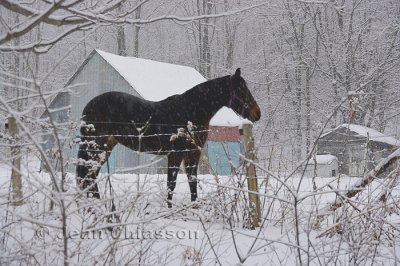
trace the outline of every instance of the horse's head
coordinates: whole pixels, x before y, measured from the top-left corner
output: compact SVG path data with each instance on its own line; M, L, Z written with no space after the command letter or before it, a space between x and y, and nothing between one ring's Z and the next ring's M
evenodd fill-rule
M260 120L261 113L260 109L257 103L253 97L246 84L245 80L241 76L241 72L239 67L235 72L235 74L230 77L230 96L229 101L227 107L232 109L244 118L248 119L253 122Z

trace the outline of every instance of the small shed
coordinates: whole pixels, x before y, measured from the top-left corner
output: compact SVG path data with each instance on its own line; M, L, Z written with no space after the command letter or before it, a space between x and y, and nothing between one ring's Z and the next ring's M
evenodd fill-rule
M316 155L314 160L314 158L313 158L309 160L306 166L305 176L309 177L313 177L314 175L318 177L334 177L338 175L339 161L337 157L333 155L329 154L325 154L327 155Z
M139 58L120 56L99 50L93 50L70 79L65 86L69 92L60 92L50 104L50 109L52 109L53 119L59 123L68 122L74 122L79 123L83 109L90 100L96 96L109 91L117 91L129 93L147 100L159 101L176 94L180 94L206 80L198 71L190 67L160 62ZM157 156L150 154L138 153L118 144L110 156L108 165L103 165L101 172L140 172L132 169L140 165L149 165L144 169L140 169L141 173L166 173L166 158L162 156ZM76 158L78 146L66 142L63 149L63 155L72 163ZM44 147L49 151L54 145L54 140L48 136L44 140ZM68 167L68 172L75 172L75 165L70 163ZM68 131L65 139L70 140L74 138ZM75 130L74 136L79 136L79 129ZM235 113L229 109L228 117Z
M207 153L210 165L216 174L221 175L232 175L239 165L240 160L239 155L241 151L239 127L242 123L242 119L230 109L224 106L210 121L210 131L208 135L207 148Z
M318 155L329 154L336 156L339 161L339 173L345 174L351 176L361 176L367 171L372 170L379 160L388 156L389 155L400 146L400 141L375 130L364 126L351 124L343 124L323 134L318 141L317 152Z

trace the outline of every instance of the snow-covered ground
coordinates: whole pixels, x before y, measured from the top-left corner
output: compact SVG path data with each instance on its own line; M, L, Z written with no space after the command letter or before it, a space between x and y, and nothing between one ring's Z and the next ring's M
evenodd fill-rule
M214 265L296 265L300 264L321 265L394 265L399 262L400 255L398 203L399 196L398 189L390 189L395 180L378 180L364 192L353 198L351 202L317 223L317 214L336 198L336 194L347 189L359 179L345 176L339 178L316 178L315 183L317 189L313 190L313 180L298 175L278 180L259 171L260 196L262 208L261 226L253 230L246 228L248 221L246 182L243 176L221 176L205 175L199 176L199 209L192 208L186 175L180 173L173 201L174 206L171 210L166 207L166 175L114 175L110 177L113 190L111 194L106 175L99 176L99 183L102 194L102 200L86 199L76 189L74 174L68 174L66 181L67 192L60 194L52 193L50 177L47 173L40 172L37 160L23 162L23 179L24 205L16 208L9 204L9 193L11 169L6 165L0 165L0 209L1 213L0 264L28 264L57 265L63 263L64 248L66 244L70 263L78 265ZM66 206L67 242L63 238L60 208L60 198ZM382 187L392 191L385 205L377 198L382 192ZM50 197L55 200L54 208L50 211ZM115 212L111 208L111 198L115 204Z

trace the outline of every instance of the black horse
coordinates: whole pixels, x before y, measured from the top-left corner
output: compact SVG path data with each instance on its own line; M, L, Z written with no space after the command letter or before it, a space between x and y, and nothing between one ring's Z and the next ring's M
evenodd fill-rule
M260 109L246 85L245 81L241 76L240 69L237 69L234 75L214 79L200 84L180 95L175 95L158 102L149 101L121 92L107 92L92 99L85 107L82 114L81 141L78 154L77 179L81 189L86 189L89 196L100 198L99 190L95 179L99 172L100 168L107 160L113 148L119 143L133 150L160 155L168 155L168 177L167 181L168 193L168 207L170 207L177 176L181 162L184 161L185 168L188 178L192 201L197 200L197 170L202 148L206 142L208 134L209 122L219 109L224 106L230 107L237 113L253 122L259 120L261 114Z

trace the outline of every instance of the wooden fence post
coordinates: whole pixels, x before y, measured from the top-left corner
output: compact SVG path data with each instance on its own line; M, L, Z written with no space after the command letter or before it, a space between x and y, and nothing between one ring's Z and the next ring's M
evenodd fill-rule
M259 195L251 192L251 191L258 192L258 184L256 176L256 172L255 165L251 163L246 163L246 172L249 192L250 216L250 221L253 228L258 227L261 220L261 215L260 202ZM252 132L253 127L252 123L243 123L243 131L245 154L246 159L249 160L254 161L255 158L254 153L254 140Z
M21 170L21 159L20 148L18 144L14 144L11 148L12 166L11 180L12 190L12 206L21 206L23 203L22 199L23 197L22 189ZM10 116L8 119L8 128L11 136L15 139L18 137L19 131L16 121L14 117Z

